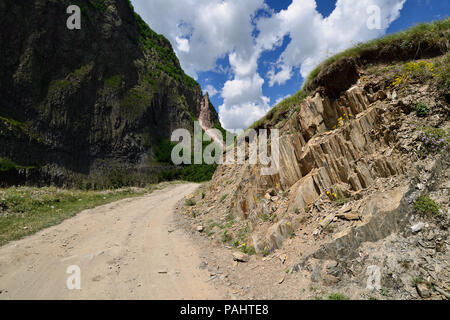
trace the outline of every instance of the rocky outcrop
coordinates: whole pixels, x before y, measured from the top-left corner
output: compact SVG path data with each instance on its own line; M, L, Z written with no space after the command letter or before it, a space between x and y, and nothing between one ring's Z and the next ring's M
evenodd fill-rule
M242 179L233 198L233 208L236 216L249 217L250 211L261 210L255 199L263 197L267 186L278 186L279 191L285 191L292 195L293 199L291 206L296 209L301 210L311 204L323 194L340 184L348 185L351 190L356 191L368 188L377 177L388 177L404 173L404 169L398 160L398 156L393 149L390 139L381 129L382 122L389 118L384 112L383 102L375 99L379 96L386 96L381 93L370 95L357 85L347 91L340 99L333 101L318 94L303 101L299 109L281 129L282 134L279 139L280 157L278 174L271 176L260 176L258 166L244 172L247 168L237 170L242 172Z
M270 153L278 144L280 152L278 172L267 176L261 174L262 165L251 165L255 150L247 150L244 164L219 166L211 182L197 196L198 202L185 213L190 216L190 211L199 213L192 220L212 225L209 237L227 248L235 247L243 251L255 252L265 256L254 275L264 274L271 282L274 272L283 272L283 279L276 285L281 285L287 279L297 289L307 279L311 279L311 287L324 288L329 292L352 293L353 297L379 297L442 299L448 298L447 288L449 269L445 263L448 259L448 226L449 220L448 185L449 169L447 157L449 128L447 99L438 74L416 74L399 86L393 82L405 69L404 64L373 65L368 68L358 67L358 80L343 74L344 86L334 83L343 79L330 71L328 81L303 100L299 94L286 101L266 117L253 128L266 127L280 129L279 136L272 133L269 142ZM444 56L426 61L411 61L410 65L444 66L449 56ZM286 267L268 269L269 261L280 259L284 265L288 261ZM426 115L420 113L420 107L426 106ZM423 52L432 53L426 44ZM215 231L212 226L221 226ZM394 49L393 54L402 53Z
M209 98L208 92L206 93L201 101L200 106L200 113L198 118L200 125L204 131L208 133L211 138L224 149L224 145L223 140L224 142L226 138L222 133L222 137L221 137L213 131L208 131L211 129L216 129L220 130L220 124L218 121L218 115L216 111Z
M202 127L207 128L209 129L214 127L214 123L212 119L211 106L211 104L209 99L209 95L206 91L206 93L203 97L200 104L200 109L199 120L202 125Z
M435 57L443 55L447 53L449 48L448 34L448 30L441 33L435 38L436 31L431 28L424 32L419 36L412 37L406 41L400 37L393 41L387 41L382 45L375 42L368 44L352 57L343 57L337 60L325 61L319 68L317 76L312 78L305 83L304 88L309 92L319 91L328 96L334 98L338 97L355 83L358 78L358 68L372 64L386 63L390 64L396 61L404 61Z
M342 59L336 62L330 67L326 68L322 68L318 75L309 85L308 90L312 91L311 89L319 87L323 88L325 95L335 98L339 97L340 94L354 84L358 78L358 73L355 59L349 58L345 58L347 59Z

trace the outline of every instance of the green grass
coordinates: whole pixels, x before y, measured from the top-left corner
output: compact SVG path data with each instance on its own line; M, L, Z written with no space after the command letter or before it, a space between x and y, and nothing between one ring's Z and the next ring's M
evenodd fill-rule
M249 128L254 129L265 128L269 126L273 126L280 121L293 106L298 106L308 95L306 91L301 90L292 96L287 98L279 103L270 110L264 117L257 121L252 124Z
M140 87L135 87L128 91L120 101L120 109L121 113L129 119L141 119L142 115L147 109L151 104L152 94L150 89L146 87L142 87L138 86Z
M66 90L70 85L71 87L71 82L67 80L54 80L49 83L48 91L47 96L49 97L61 91Z
M151 29L139 15L140 14L135 13L135 17L138 25L140 36L140 41L144 48L151 52L155 52L159 57L159 61L155 65L159 71L163 72L172 78L182 82L190 87L196 88L200 88L199 84L194 79L189 76L181 69L178 58L177 58L169 41L162 35L158 34Z
M242 248L241 246L240 251L244 253L249 255L253 255L256 254L256 251L254 247L252 246L242 245Z
M115 190L101 191L88 191L61 189L53 187L35 188L37 187L13 187L4 189L0 189L0 246L6 244L7 242L19 239L37 232L45 228L61 223L62 221L75 215L81 211L125 198L136 197L152 191L155 187L153 186L146 189L138 189L128 188Z
M390 294L390 290L387 288L381 288L379 291L382 296L388 297L392 294Z
M369 42L357 44L353 47L348 49L329 58L322 63L311 72L304 83L303 88L307 88L318 75L323 68L330 65L339 60L350 57L357 58L365 51L374 50L380 50L395 43L401 42L402 46L407 47L417 43L422 43L439 44L445 41L446 37L448 38L448 34L444 34L450 29L450 18L445 19L429 23L423 23L404 31L389 35Z
M228 230L225 230L222 235L221 237L221 241L224 243L230 243L232 240L232 236L233 235L229 234Z
M328 300L349 300L350 298L340 293L333 293L328 296Z
M447 53L444 58L436 63L436 67L439 81L442 88L446 90L450 90L450 53Z
M122 76L120 75L115 75L110 77L106 79L105 80L105 84L107 87L114 88L119 88L122 80Z

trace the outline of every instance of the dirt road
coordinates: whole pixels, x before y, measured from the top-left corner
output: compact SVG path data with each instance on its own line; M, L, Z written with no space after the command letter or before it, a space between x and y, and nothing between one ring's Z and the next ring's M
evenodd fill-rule
M224 296L208 282L208 272L199 268L201 261L196 247L182 230L175 230L172 223L176 202L193 192L199 186L195 184L171 185L163 190L156 191L147 196L123 200L93 209L84 211L58 225L21 240L10 243L0 248L0 299L220 299ZM67 289L68 278L70 287L76 287L78 278L82 289ZM80 278L76 277L80 270Z

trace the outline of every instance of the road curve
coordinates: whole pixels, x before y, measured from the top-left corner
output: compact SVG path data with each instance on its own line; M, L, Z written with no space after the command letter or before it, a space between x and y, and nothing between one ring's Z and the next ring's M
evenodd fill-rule
M223 295L207 281L209 277L208 271L199 268L201 262L197 248L182 230L174 230L172 223L176 203L185 196L197 190L198 184L178 184L142 197L123 200L84 211L60 224L18 241L12 242L0 248L0 299L203 299L222 299ZM76 288L79 282L81 289ZM76 278L79 270L80 277Z

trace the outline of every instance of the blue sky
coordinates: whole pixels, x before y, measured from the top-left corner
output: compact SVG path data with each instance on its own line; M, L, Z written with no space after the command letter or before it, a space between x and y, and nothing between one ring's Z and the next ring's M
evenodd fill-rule
M218 111L221 122L225 128L233 130L243 129L262 116L278 101L298 91L302 85L303 79L323 59L358 42L365 41L405 29L421 22L427 22L448 17L450 10L450 1L424 0L268 0L150 0L132 0L136 10L156 32L163 34L170 40L185 71L199 82L203 89L209 91L211 100ZM375 28L368 28L368 20L376 16L381 23ZM379 11L371 11L373 6L379 7Z

